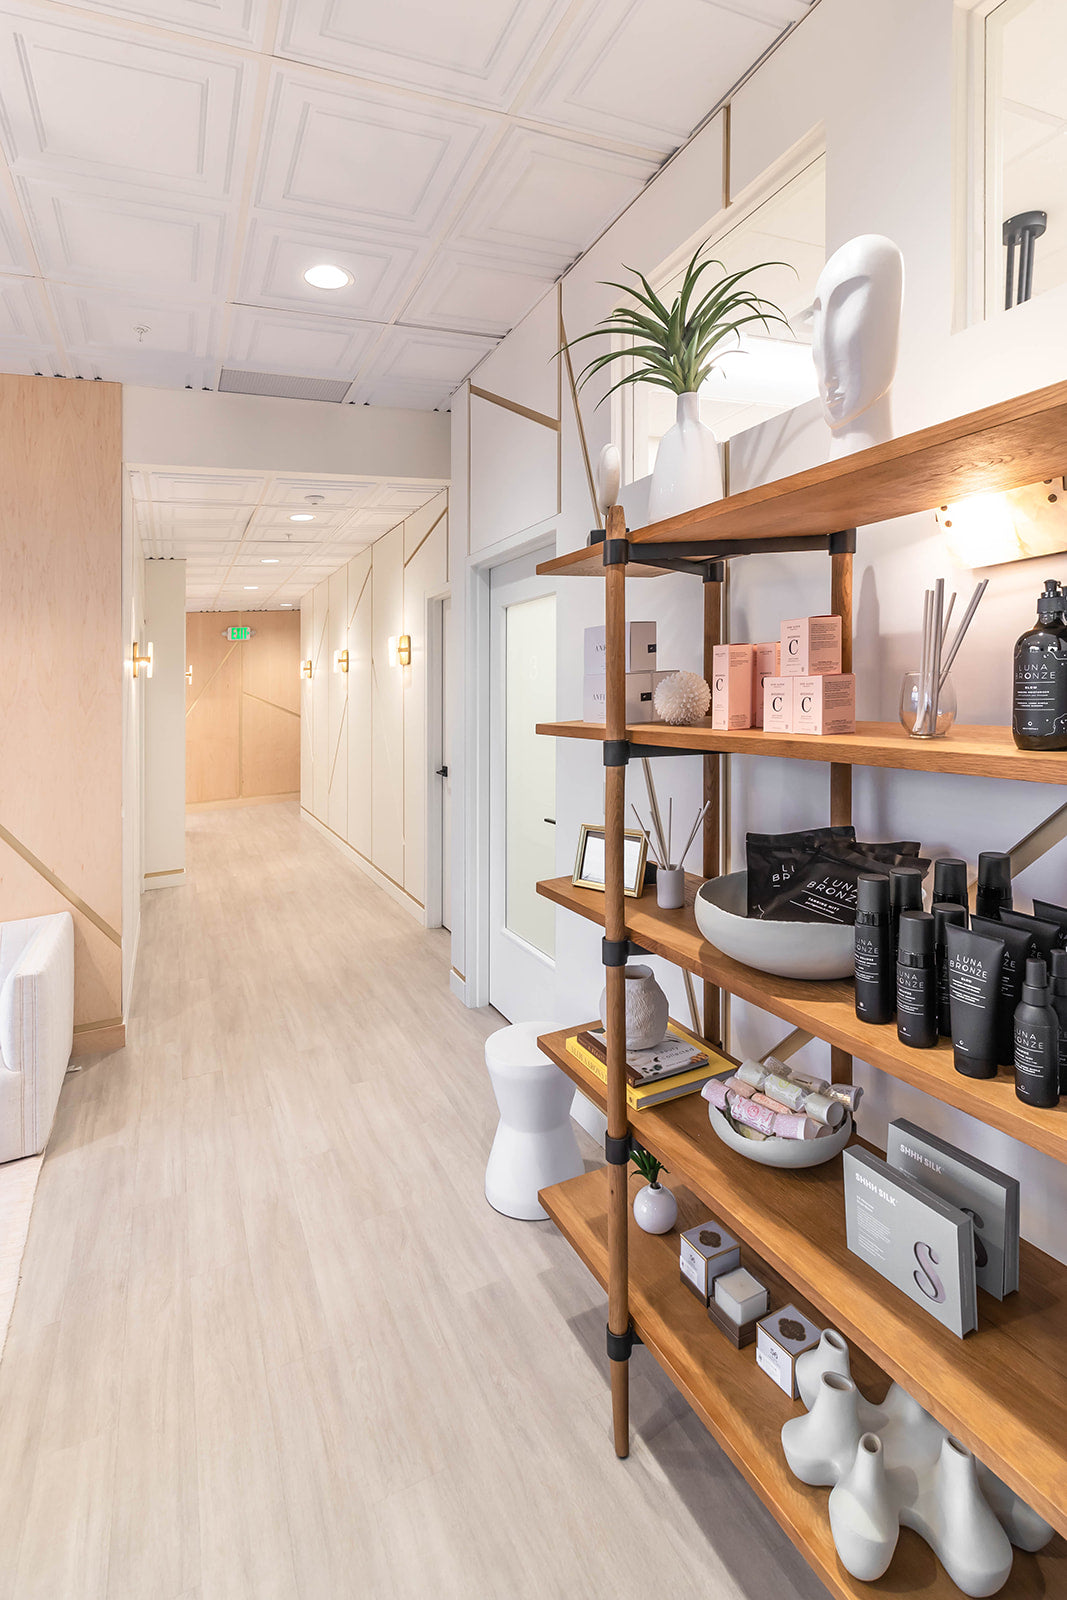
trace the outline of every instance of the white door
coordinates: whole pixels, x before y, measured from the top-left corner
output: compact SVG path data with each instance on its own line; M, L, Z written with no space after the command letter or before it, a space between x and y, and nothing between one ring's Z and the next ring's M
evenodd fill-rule
M452 785L451 766L453 739L451 697L453 680L453 643L450 597L445 597L441 603L440 629L441 651L439 726L441 730L440 759L437 775L441 782L440 826L441 896L441 921L444 928L451 930L452 920L451 838L452 834Z
M490 906L489 979L490 1001L511 1022L553 1015L555 914L553 905L535 893L538 880L555 875L555 741L535 734L536 723L555 720L556 690L555 593L550 581L535 576L536 557L527 557L494 569L490 580Z

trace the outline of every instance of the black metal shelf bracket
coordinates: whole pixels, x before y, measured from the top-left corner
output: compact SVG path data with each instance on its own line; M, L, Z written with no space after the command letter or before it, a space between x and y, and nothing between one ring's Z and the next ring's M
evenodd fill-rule
M604 1147L606 1160L609 1165L624 1166L628 1164L633 1150L633 1143L631 1133L620 1137L605 1135Z
M607 1329L607 1352L609 1360L615 1362L629 1360L634 1346L643 1343L633 1326L632 1321L624 1334L614 1334L609 1325Z
M615 941L604 938L602 942L602 964L606 967L616 967L625 966L629 960L636 956L649 955L648 951L633 941L626 939Z
M604 740L603 745L603 766L608 767L626 766L630 758L631 748L629 741L624 740Z
M609 539L605 538L603 542L603 563L605 567L621 565L625 566L630 560L630 545L627 538L617 538Z

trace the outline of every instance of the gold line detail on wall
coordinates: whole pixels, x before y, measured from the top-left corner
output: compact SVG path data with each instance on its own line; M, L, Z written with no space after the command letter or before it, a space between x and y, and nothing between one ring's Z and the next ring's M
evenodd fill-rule
M566 333L561 304L559 314L559 335L567 370L570 391L593 513L598 527L603 527L603 520L597 502L596 491L590 461L586 436L582 418L570 351L567 345Z
M731 102L727 100L722 109L723 126L722 131L722 207L727 210L731 204L731 169L732 149Z
M438 526L448 513L447 503L410 556L405 559L403 564L405 568L409 565Z
M290 716L300 717L300 711L291 709L287 707L282 706L278 703L257 695L250 691L242 689L242 694L247 697L268 705Z
M371 580L373 568L372 561L368 565L368 569L354 606L348 620L348 630L351 629L364 594Z
M77 1034L121 1026L123 1021L121 1016L89 1022L75 1023L73 1027L73 1033Z
M475 386L470 385L470 394L523 417L548 429L558 432L560 428L560 421L530 408Z
M0 824L0 838L35 871L108 938L121 948L122 936L55 874L32 852L31 850Z
M143 875L145 879L167 876L183 875L185 871L185 867L180 867L173 869L163 869L145 873Z
M205 682L202 688L188 707L185 714L187 718L195 708L233 652L237 648L237 644L233 643Z
M329 624L329 608L327 604L326 611L318 643L315 652L315 666L317 667L321 656Z
M327 792L331 794L334 779L342 733L345 727L348 705L347 693L343 705L335 749L331 766Z
M425 909L424 904L399 882L386 872L342 835L318 818L307 808L302 806L301 810L317 825L339 840L349 849L381 876L421 909Z

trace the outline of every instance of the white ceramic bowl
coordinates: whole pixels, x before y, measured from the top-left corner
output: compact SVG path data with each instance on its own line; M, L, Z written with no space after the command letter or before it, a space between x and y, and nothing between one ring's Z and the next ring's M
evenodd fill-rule
M723 954L760 971L787 978L829 980L851 977L854 972L854 927L827 923L774 921L747 917L747 872L737 872L706 881L697 893L694 910L700 933Z
M732 1149L748 1159L760 1164L796 1170L818 1166L832 1159L842 1151L851 1137L853 1127L851 1114L847 1111L843 1123L831 1133L813 1140L793 1140L775 1137L762 1140L748 1139L737 1132L725 1114L709 1103L708 1110L711 1125L717 1136Z

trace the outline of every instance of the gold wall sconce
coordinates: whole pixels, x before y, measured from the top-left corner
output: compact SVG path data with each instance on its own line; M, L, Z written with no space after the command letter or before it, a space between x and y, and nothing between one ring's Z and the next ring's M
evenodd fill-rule
M313 672L313 663L310 658L301 661L301 678L311 680Z
M411 638L409 634L401 634L397 640L396 661L399 666L406 667L411 664Z
M1007 491L976 495L939 508L935 513L938 526L946 533L949 552L959 564L973 569L1061 553L1067 550L1067 478L1061 477Z
M349 670L349 653L347 649L343 649L336 652L334 656L334 668L335 672L347 673Z
M187 666L185 674L185 680L188 686L191 686L193 681L193 668L191 664Z
M153 646L150 641L146 646L146 653L142 655L139 651L138 642L134 641L132 651L132 657L133 677L143 676L151 679L153 670Z

